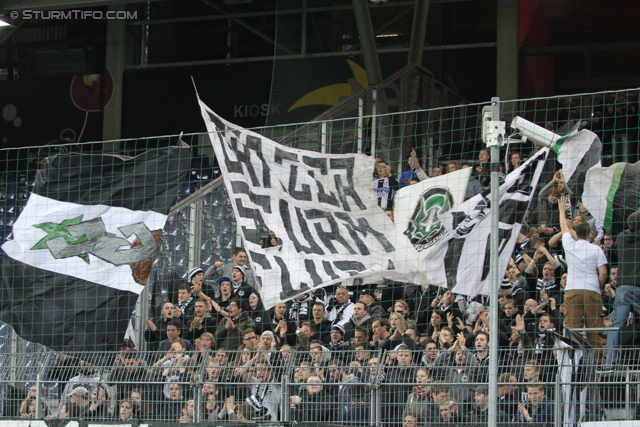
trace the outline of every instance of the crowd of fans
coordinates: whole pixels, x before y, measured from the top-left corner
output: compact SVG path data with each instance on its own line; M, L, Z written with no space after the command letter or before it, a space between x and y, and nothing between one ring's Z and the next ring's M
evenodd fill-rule
M81 364L81 374L68 380L56 411L43 407L42 416L111 420L164 420L191 422L198 401L204 421L301 421L369 425L374 391L380 386L379 419L384 425L415 426L466 423L486 425L488 414L488 359L490 346L498 346L498 422L552 424L563 396L554 396L559 353L556 340L565 327L590 329L583 335L593 349L597 368L604 371L629 362L633 355L625 353L624 347L633 344L633 314L640 314L639 278L640 212L629 216L624 233L612 237L579 201L569 197L562 172L553 163L546 169L500 287L499 312L490 314L488 295L462 296L443 288L390 282L375 286L331 287L310 292L266 311L243 249L235 249L230 263L217 263L205 272L197 266L188 272L186 281L177 288L177 299L163 304L160 317L146 320L145 338L149 352L137 352L131 343L124 343L107 377L90 364ZM385 160L378 157L373 185L381 207L393 221L393 195L399 188L429 179L413 151L408 157L408 167L397 180ZM489 186L489 152L481 149L477 162L461 166L456 160L430 171L432 177L467 167L473 168L465 198L473 197ZM35 416L35 387L20 406L21 417ZM522 154L513 152L503 176L521 164ZM263 239L263 245L278 246L278 238L271 233ZM498 330L490 330L489 316L498 316ZM282 398L288 399L286 417L281 410ZM288 390L282 390L282 377L287 375ZM614 325L607 333L602 327Z

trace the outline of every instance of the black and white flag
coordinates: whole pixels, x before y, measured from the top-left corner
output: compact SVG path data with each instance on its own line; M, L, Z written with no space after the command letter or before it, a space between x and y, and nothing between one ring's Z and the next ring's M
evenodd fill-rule
M58 350L76 350L89 351L114 350L122 339L137 299L147 281L169 210L177 198L179 184L187 174L190 160L188 146L180 141L180 146L151 150L133 158L113 155L60 154L49 158L45 169L38 171L35 187L13 228L13 239L1 246L6 255L2 259L2 321L11 325L22 338Z
M491 220L490 191L487 190L439 215L447 233L440 237L423 261L423 267L430 284L446 287L456 293L465 295L490 294L490 278L489 273ZM500 199L499 210L499 271L504 272L515 245L526 212L532 195L540 176L548 150L544 148L518 168L507 175L499 190Z
M200 102L201 109L221 170L244 241L246 250L255 273L265 307L269 308L309 290L360 278L365 283L379 282L385 279L419 283L420 269L417 253L406 236L396 230L393 223L378 206L376 194L371 187L371 173L374 167L374 159L366 155L356 154L333 155L295 149L280 145L256 133L242 129L222 119ZM269 230L273 231L281 243L278 247L262 248L259 241Z

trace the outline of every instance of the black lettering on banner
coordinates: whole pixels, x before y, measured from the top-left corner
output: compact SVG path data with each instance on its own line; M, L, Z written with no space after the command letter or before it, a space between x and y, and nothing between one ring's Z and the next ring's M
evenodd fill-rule
M316 179L313 171L308 171L308 175L312 177L315 181L318 189L318 193L317 195L319 203L324 203L332 205L340 208L340 204L333 192L327 194L322 184Z
M323 186L315 177L315 174L312 170L307 172L309 176L313 177L316 182L318 189L318 201L322 203L326 203L335 206L340 207L340 203L333 192L327 194ZM327 158L320 158L305 156L303 156L303 163L311 168L320 170L321 175L328 175Z
M505 229L499 228L498 232L499 246L499 256L501 255L511 237L512 233L512 228L510 227L509 229ZM490 241L491 235L487 236L487 237L483 267L481 280L483 281L487 278L490 271Z
M264 220L261 215L260 210L246 207L244 207L241 198L235 198L236 207L239 215L242 218L252 219L255 224L255 229L255 233L248 233L249 229L242 225L243 234L246 240L258 245L260 244L261 234L267 231L268 229Z
M244 175L244 171L242 167L240 162L232 160L230 157L226 147L226 143L224 137L222 133L218 133L221 142L221 146L223 153L225 164L229 173L236 173Z
M264 188L271 188L270 178L271 174L271 171L267 164L262 151L262 140L259 138L248 134L246 140L248 149L256 152L256 155L260 160L262 164L263 176L263 180L262 184Z
M355 187L353 179L354 161L353 157L349 158L335 159L330 159L330 169L345 169L347 173L347 185L343 187L341 176L338 174L334 175L334 180L340 201L341 201L343 209L350 212L351 210L350 206L347 200L347 197L351 197L357 206L362 210L366 210L366 207L355 190Z
M323 266L326 274L330 276L332 280L335 280L340 278L334 271L330 262L326 261L322 261Z
M358 218L358 226L355 225L351 217L347 214L343 212L336 212L335 217L346 222L345 227L348 229L351 236L357 243L362 255L369 255L369 251L367 247L357 234L359 233L366 237L371 233L387 253L395 251L395 247L389 242L383 234L373 229L365 218Z
M288 191L291 196L297 200L304 201L311 201L312 199L311 190L309 185L303 184L301 185L302 189L301 191L296 190L296 184L298 171L298 167L295 165L291 165L290 168Z
M244 174L243 168L239 162L231 160L227 151L226 146L225 137L227 130L227 128L223 122L214 114L208 111L207 112L208 116L213 123L217 129L216 135L219 140L221 148L223 153L225 164L229 173L235 173Z
M219 117L209 111L207 111L209 118L213 123L218 130L221 131L226 131L226 127ZM221 135L221 132L217 134Z
M303 246L299 241L293 229L288 202L283 199L279 199L279 210L282 221L290 241L293 243L295 248L298 253L303 252L309 254L313 254L324 255L324 250L311 238L309 241L311 246ZM296 212L302 235L305 238L312 235L310 231L300 209L296 207Z
M310 220L317 219L326 219L330 226L331 230L330 232L325 232L320 223L315 223L314 225L317 233L322 242L334 255L339 253L331 241L336 241L343 245L348 250L350 254L357 254L357 253L340 234L339 228L337 222L333 217L331 213L315 209L305 210L305 217Z
M309 185L303 184L302 186L302 190L296 190L296 186L298 171L298 165L290 165L290 172L288 186L287 190L289 194L297 200L304 201L311 201L312 199L311 191ZM299 163L297 154L288 152L277 147L274 156L274 161L279 164L283 164L283 160Z
M231 183L233 194L244 194L248 195L251 202L262 207L263 211L267 213L272 213L270 202L270 196L266 195L262 195L256 194L250 191L249 185L243 181L232 181Z
M287 265L281 257L275 256L274 258L281 270L281 276L282 290L280 294L280 299L283 300L294 297L305 292L309 291L308 286L301 286L299 290L294 290L290 280L290 274Z
M235 161L230 158L226 148L226 143L224 138L227 132L227 128L220 118L211 112L207 111L210 120L211 120L218 131L216 134L217 137L220 141L220 146L222 149L222 154L224 154L224 163L230 173L238 173L244 176L244 172L240 163Z
M246 148L246 151L240 151L238 147L238 139L235 137L229 137L229 145L231 149L235 154L237 158L239 163L244 163L249 174L251 180L252 186L256 187L260 187L261 185L260 181L259 181L255 170L251 161L251 152L249 148ZM270 171L267 169L267 174Z
M365 265L360 262L350 260L352 261L337 261L333 262L333 265L340 270L349 272L348 273L352 276L367 269L366 268Z
M322 283L322 279L317 272L317 270L314 261L310 259L305 259L305 267L310 276L314 286L318 286Z
M303 156L303 163L308 166L315 169L320 169L321 175L328 175L327 158L319 158L315 157Z
M395 266L392 260L390 258L388 261L388 265L387 270L395 270Z
M298 162L298 158L297 154L288 152L281 149L276 146L274 157L274 161L279 164L282 165L282 160L287 160L293 162Z
M306 270L309 274L312 280L314 287L322 284L322 278L318 275L314 261L310 259L305 259L305 266ZM306 291L311 290L307 284L308 283L301 282L299 291Z
M261 266L264 270L268 270L272 269L272 267L269 261L265 255L264 254L252 251L249 251L251 259L252 262L257 264Z

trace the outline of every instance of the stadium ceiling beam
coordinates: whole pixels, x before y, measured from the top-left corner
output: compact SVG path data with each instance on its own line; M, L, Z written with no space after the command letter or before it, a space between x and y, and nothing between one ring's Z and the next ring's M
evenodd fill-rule
M376 42L370 13L368 3L362 0L353 0L353 6L358 34L361 42L363 59L369 85L372 86L382 81L382 75L378 55L376 48Z
M265 34L261 31L256 28L252 25L239 18L229 18L247 30L253 33L264 40L271 44L275 46L280 50L288 54L296 54L296 52L289 48L281 44L277 45L275 40L271 37ZM209 0L200 0L205 4L223 15L226 11L211 1Z
M251 57L210 60L162 63L143 65L133 65L125 66L125 70L141 70L157 68L186 67L184 66L201 66L221 64L238 63L263 62L274 61L274 56L261 56L259 57ZM497 44L493 42L475 43L432 46L425 46L423 51L444 51L466 49L477 49L496 48ZM308 54L280 55L275 57L277 59L302 59L328 57L341 57L362 55L362 51L340 51L338 52L331 52ZM408 53L409 48L388 48L388 49L378 49L378 54L397 53Z
M413 20L408 59L407 63L410 64L416 62L420 65L422 63L423 49L425 41L427 23L430 0L415 0L415 11Z
M386 29L390 27L409 13L414 11L414 7L409 7L388 21L374 32L375 36L382 34ZM346 51L354 51L362 46L357 42Z
M56 9L56 10L80 8L86 8L112 5L115 3L120 4L135 3L139 3L139 0L119 0L116 2L108 0L31 0L27 1L21 0L0 0L0 10L4 11L25 10L51 10ZM149 1L159 1L157 0L146 0Z
M230 19L260 17L278 15L303 14L304 13L310 14L322 12L327 12L347 10L353 10L353 5L343 5L341 6L330 6L299 8L253 12L233 13L224 13L213 15L181 17L179 18L171 18L140 20L126 23L130 26L196 22L212 20L225 20ZM410 11L414 10L415 0L398 1L388 2L375 8L401 7L405 6L410 8L408 10L400 14L403 16ZM473 0L430 0L430 4L458 3L475 1ZM395 16L389 23L398 21ZM377 31L383 31L382 28Z

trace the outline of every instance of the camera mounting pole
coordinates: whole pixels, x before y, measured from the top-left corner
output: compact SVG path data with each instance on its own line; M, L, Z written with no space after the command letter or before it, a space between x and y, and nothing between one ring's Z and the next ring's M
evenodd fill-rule
M497 423L498 353L498 305L498 291L501 281L499 266L499 252L498 248L499 242L499 151L504 142L505 122L499 120L501 116L500 109L500 98L494 96L491 100L491 107L483 107L483 140L491 151L491 186L490 199L491 207L490 216L491 222L490 245L490 313L489 317L490 329L494 334L490 340L489 353L489 390L488 425L493 426Z

